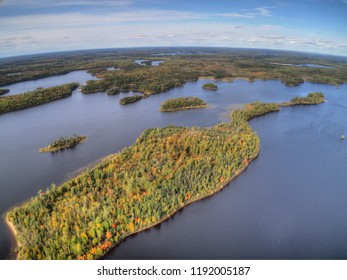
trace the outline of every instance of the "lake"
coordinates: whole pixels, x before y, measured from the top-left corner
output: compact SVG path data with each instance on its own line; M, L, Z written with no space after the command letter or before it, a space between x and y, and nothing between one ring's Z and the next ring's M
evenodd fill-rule
M4 96L20 94L27 91L31 91L35 90L40 87L46 88L47 87L51 87L59 85L66 83L78 82L84 84L88 80L97 79L85 71L72 71L72 72L62 75L53 76L44 78L37 80L28 81L16 83L11 85L2 87L10 90L10 92Z
M161 127L169 124L188 126L208 126L227 121L230 111L252 101L279 102L286 101L295 96L304 96L311 91L323 91L328 102L315 106L282 108L281 112L269 114L252 120L251 125L259 134L262 148L259 157L251 163L247 170L216 195L189 206L159 226L127 239L107 255L106 259L300 259L347 259L347 222L345 215L347 208L347 142L340 140L340 135L347 132L346 114L347 108L347 84L337 88L332 86L308 83L295 87L288 87L278 81L256 81L252 83L241 79L230 82L217 81L218 91L203 90L201 86L211 80L199 80L126 106L121 106L118 101L132 92L109 96L104 93L84 95L77 90L68 98L28 109L0 115L0 213L4 214L9 208L36 195L40 189L45 190L51 183L60 184L106 156L133 144L144 129L151 127ZM198 96L209 104L208 108L170 113L159 112L160 103L168 99L183 96ZM45 146L60 136L70 136L75 133L87 136L87 140L73 149L55 153L39 153L38 149ZM12 258L11 249L13 240L2 219L0 226L0 259ZM31 90L25 88L26 84L31 88L44 87L45 79L56 79L59 84L73 81L63 79L63 75L22 83L22 91ZM85 71L75 71L68 74L75 75L76 80L83 83L92 77Z

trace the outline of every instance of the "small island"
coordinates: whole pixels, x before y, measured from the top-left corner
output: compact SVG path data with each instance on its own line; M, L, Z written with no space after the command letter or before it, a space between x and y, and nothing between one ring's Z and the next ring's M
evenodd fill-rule
M0 95L3 95L8 93L11 91L8 89L0 89Z
M52 153L65 149L74 147L85 139L86 139L86 136L73 135L72 137L67 138L61 137L51 143L46 147L39 149L40 152L52 152Z
M202 88L208 90L218 90L218 86L212 83L207 83L203 85Z
M174 112L174 111L190 109L201 108L207 107L207 105L204 100L203 100L199 98L190 96L191 97L183 97L170 99L162 103L161 106L160 111L165 112Z
M125 105L136 102L143 98L143 96L139 95L132 95L134 96L130 96L122 98L119 102L121 105Z

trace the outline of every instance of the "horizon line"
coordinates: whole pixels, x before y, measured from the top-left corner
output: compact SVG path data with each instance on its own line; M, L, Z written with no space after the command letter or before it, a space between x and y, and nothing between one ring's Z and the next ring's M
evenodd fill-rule
M103 48L81 49L64 50L41 52L43 53L33 53L17 55L4 56L0 56L0 60L19 59L31 56L35 56L55 54L71 53L76 52L91 52L104 51L109 50L107 51L125 50L148 49L171 49L169 48L176 49L192 48L199 49L223 49L238 50L269 51L273 51L293 53L312 55L328 56L335 57L343 58L347 58L347 55L332 54L316 52L312 52L284 49L262 48L240 47L234 47L212 46L192 46L186 45L188 46L154 46L132 47L119 47Z

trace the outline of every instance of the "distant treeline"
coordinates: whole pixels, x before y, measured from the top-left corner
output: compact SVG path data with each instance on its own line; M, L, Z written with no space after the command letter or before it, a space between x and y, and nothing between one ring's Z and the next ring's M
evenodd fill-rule
M74 90L80 85L77 83L71 83L62 85L48 88L39 89L21 94L0 97L0 115L5 113L23 109L33 107L67 97L71 95L73 90Z

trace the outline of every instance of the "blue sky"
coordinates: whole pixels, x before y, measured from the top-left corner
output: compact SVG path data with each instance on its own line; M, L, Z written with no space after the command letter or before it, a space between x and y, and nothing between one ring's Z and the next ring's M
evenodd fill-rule
M265 1L243 0L172 0L166 1L152 0L0 0L0 57L47 52L84 49L152 46L205 46L230 47L265 48L314 52L347 56L347 0L269 0Z

